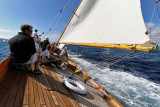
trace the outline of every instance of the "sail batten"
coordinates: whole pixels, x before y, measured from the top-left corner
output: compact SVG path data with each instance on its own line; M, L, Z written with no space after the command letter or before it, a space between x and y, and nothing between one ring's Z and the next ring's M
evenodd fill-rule
M131 44L138 46L135 44L143 44L147 41L150 41L150 38L145 34L146 30L146 29L142 15L141 9L140 0L119 0L121 1L113 0L82 0L80 5L76 12L76 16L74 15L70 21L61 38L59 41L61 43L85 46L103 47L108 48L114 48L115 46L109 44ZM127 47L119 46L123 49L134 49L127 46ZM104 44L108 44L110 45L108 46L101 46ZM116 46L116 49L120 47ZM96 45L98 44L103 44L101 45ZM146 49L141 49L144 50L148 50Z

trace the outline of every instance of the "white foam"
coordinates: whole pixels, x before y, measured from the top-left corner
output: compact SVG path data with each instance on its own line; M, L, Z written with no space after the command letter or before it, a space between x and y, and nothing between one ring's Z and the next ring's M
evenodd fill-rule
M160 85L150 81L141 77L136 76L129 72L112 70L106 67L105 69L100 69L102 68L95 67L93 71L93 69L86 71L89 75L95 74L93 76L93 77L96 81L110 93L118 100L126 106L137 107L141 106L146 107L155 106L153 107L158 107L159 104L160 106ZM73 57L75 58L71 58L75 61L84 69L89 66L95 66L88 60L76 57Z

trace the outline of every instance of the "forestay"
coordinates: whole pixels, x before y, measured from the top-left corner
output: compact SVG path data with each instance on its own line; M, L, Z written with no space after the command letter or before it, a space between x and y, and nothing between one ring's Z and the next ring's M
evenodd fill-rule
M142 15L141 9L140 0L82 0L82 1L79 7L70 21L62 35L59 41L60 43L86 46L91 43L96 47L100 44L143 44L148 41L150 41L149 37L145 34L146 30L146 29Z

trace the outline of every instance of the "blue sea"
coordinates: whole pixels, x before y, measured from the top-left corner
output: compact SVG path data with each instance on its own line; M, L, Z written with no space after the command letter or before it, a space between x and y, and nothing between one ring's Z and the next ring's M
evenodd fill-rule
M4 59L5 57L9 55L9 47L8 42L0 42L0 61Z
M160 50L154 53L138 52L138 51L133 54L130 53L133 51L122 50L108 49L94 48L90 47L70 46L69 45L65 47L67 47L69 55L69 57L73 60L85 71L93 78L108 92L116 99L125 107L160 107ZM0 60L1 60L9 54L9 47L7 42L0 42Z

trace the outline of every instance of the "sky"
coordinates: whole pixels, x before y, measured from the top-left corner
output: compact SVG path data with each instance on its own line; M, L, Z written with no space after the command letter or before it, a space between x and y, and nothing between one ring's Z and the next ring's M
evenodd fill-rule
M23 24L29 24L33 26L33 30L38 28L38 32L39 36L43 32L45 32L43 37L41 38L51 37L52 35L53 40L57 40L59 36L62 32L70 18L72 14L72 12L64 6L66 6L66 5L72 9L74 11L80 0L0 0L0 38L4 38L8 39L16 35L20 30L20 26ZM156 39L160 40L160 19L158 15L157 8L153 17L153 19L152 16L155 5L154 0L139 0L141 1L141 5L143 17L147 27L150 26L153 33L151 35L155 40L156 42ZM157 5L157 6L160 11L160 1ZM63 8L63 11L57 17L57 15ZM52 20L53 22L48 28L48 26L51 22ZM150 23L152 17L152 22L153 23L148 24ZM51 29L51 30L48 34L49 29ZM52 19L56 18L56 20Z
M57 35L60 35L62 32L65 26L68 22L72 14L73 13L66 8L64 8L67 3L69 2L68 6L74 11L79 2L79 0L0 0L0 38L10 38L16 35L20 30L20 26L23 24L29 24L33 26L33 30L36 29L38 29L38 34L43 34L41 33L45 31L45 35L47 33L49 29L53 29L47 34L50 35L52 34L53 37L58 38ZM62 14L58 15L57 20L56 20L50 25L46 31L47 26L50 24L50 23L57 15L63 8ZM57 22L60 16L62 17L58 23ZM56 28L54 27L55 23L58 27Z
M151 29L150 37L151 35L152 42L158 43L159 46L160 44L160 14L159 16L160 8L160 2L157 3L157 8L154 7L156 6L155 3L156 0L141 0L142 16L143 14L144 21L146 25L146 26L150 32ZM158 12L157 10L158 8Z

